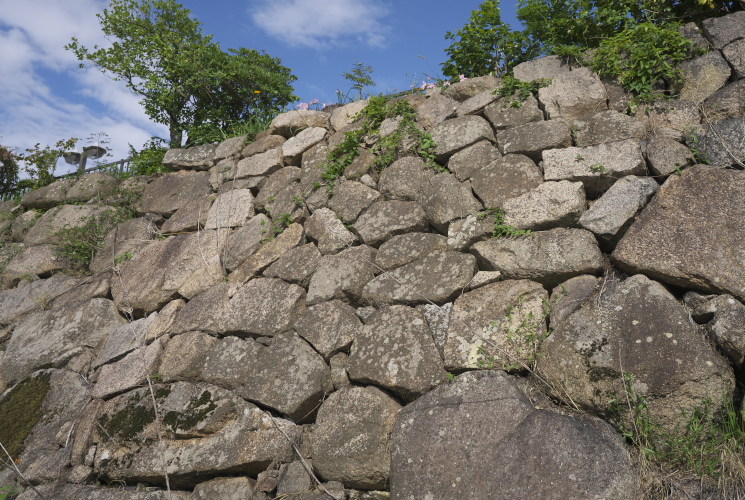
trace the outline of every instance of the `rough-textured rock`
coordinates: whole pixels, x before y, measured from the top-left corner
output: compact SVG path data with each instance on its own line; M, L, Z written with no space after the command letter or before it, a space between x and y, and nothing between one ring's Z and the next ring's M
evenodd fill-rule
M366 99L362 99L334 109L331 115L330 122L335 131L339 131L344 127L353 123L355 116L359 113L367 106L368 102Z
M504 210L504 224L518 229L539 230L544 230L556 227L574 227L586 209L587 205L583 184L579 182L559 181L561 182L546 182L517 197L506 200L502 206Z
M189 201L164 222L161 228L161 233L165 234L196 231L199 227L203 228L214 198L211 194L200 198L195 198Z
M228 157L240 154L244 147L248 136L244 135L226 139L217 146L214 151L214 161L218 161Z
M291 331L274 337L267 347L251 339L243 340L233 337L228 337L214 344L207 354L203 370L203 377L205 381L228 388L245 399L281 412L295 421L310 421L326 393L332 392L332 386L329 369L322 358L303 340Z
M660 137L654 139L646 144L646 156L651 173L656 176L667 176L682 170L688 166L695 163L695 159L693 154L687 147L672 139L665 137Z
M563 320L581 307L585 300L593 296L601 283L603 279L590 275L580 275L563 282L552 290L550 300L551 309L548 318L551 325Z
M643 157L638 140L630 140L607 143L589 147L554 149L543 152L544 180L563 180L578 181L583 182L588 198L596 198L605 191L620 177L628 175L646 175L646 164Z
M661 281L691 289L730 294L741 299L745 298L745 267L740 252L745 243L742 239L745 234L745 207L740 204L732 204L731 200L742 199L745 194L745 174L740 171L695 166L685 170L681 176L671 176L639 216L618 244L612 255L614 264L630 274L642 273Z
M112 276L111 272L105 272L99 274L79 279L73 286L65 288L64 292L54 299L53 307L76 307L80 304L94 298L110 298L110 284ZM62 275L56 275L59 279L63 277ZM43 300L40 305L44 305Z
M298 320L295 326L297 333L311 344L317 352L323 356L327 361L339 352L348 350L352 343L358 335L362 325L353 308L337 299L332 301L320 303L308 308Z
M743 120L742 117L727 119L711 124L705 129L698 129L686 138L687 147L697 150L696 155L701 161L716 167L736 167L742 169L745 164L745 131L742 126Z
M464 218L483 209L483 205L474 196L469 182L460 183L453 174L442 173L434 176L430 179L421 196L420 202L426 213L430 224L440 232L447 233L448 226L451 221Z
M579 226L594 233L600 242L607 248L613 248L630 226L639 212L643 209L659 187L655 180L647 177L628 176L620 179L600 198L582 216L579 220Z
M170 333L178 315L186 303L183 299L177 299L168 303L160 310L148 329L146 335L146 342L150 343L164 335Z
M471 255L449 251L438 251L430 254L386 273L380 275L366 284L362 292L362 302L369 305L400 304L412 305L429 302L442 303L453 300L472 279L475 271L475 261Z
M426 213L418 203L407 201L381 201L373 204L359 217L354 225L354 229L366 245L377 246L397 235L412 232L426 232L429 226Z
M435 175L435 171L425 165L422 159L414 157L407 157L396 161L385 169L381 174L378 187L380 192L389 200L416 201L421 199L422 194L429 184L431 178Z
M301 158L303 153L326 138L328 131L322 127L312 127L303 130L283 143L281 147L285 165L299 166L301 162Z
M622 442L610 426L596 419L564 415L547 410L536 410L509 376L497 371L467 372L402 409L397 416L391 440L391 499L408 500L418 498L455 499L532 498L550 499L579 498L609 498L629 500L636 498L638 481Z
M230 299L228 317L226 321L226 330L230 332L239 332L257 335L272 336L291 329L305 307L305 290L296 285L286 283L278 279L266 278L257 278L251 280L238 290Z
M12 241L19 242L23 242L28 232L42 215L41 213L34 210L30 210L19 215L11 222L10 231ZM5 221L6 223L11 221Z
M157 439L157 425L148 388L138 389L117 397L107 402L98 418L96 431L98 444L94 465L96 473L117 480L132 482L162 483L163 457L169 457L171 488L191 487L228 469L238 474L256 475L266 469L273 459L288 461L292 458L292 448L277 426L293 437L296 432L294 424L281 419L276 419L228 391L212 385L179 382L154 387L158 409L163 417L163 442Z
M490 75L464 79L449 86L442 91L442 95L463 103L468 99L487 91L491 92L497 89L501 86L501 79Z
M267 231L263 235L263 243L257 250L244 260L242 264L233 271L229 277L232 283L244 283L261 272L292 249L301 244L304 240L304 233L303 226L299 224L292 224L277 236L273 238L272 229L268 223L262 231Z
M145 345L147 332L158 313L153 313L149 316L126 324L109 334L97 350L97 355L92 365L93 368L121 359L125 355Z
M312 478L308 473L302 462L298 460L291 463L282 465L279 472L277 490L277 495L294 494L308 492L313 488L315 484ZM307 465L312 467L312 460L306 460Z
M733 41L739 38L745 38L745 13L741 11L726 16L709 18L703 21L703 29L706 37L715 49L722 49Z
M289 185L299 180L302 172L301 168L289 166L281 169L271 174L267 180L262 186L258 194L254 200L254 205L257 210L263 210L266 206L272 200Z
M158 371L163 382L183 381L196 382L202 381L202 371L206 360L207 354L218 340L211 335L201 332L190 332L172 337L164 349Z
M46 279L31 281L23 281L13 290L0 290L0 325L10 325L15 323L24 316L36 310L46 309L58 296L75 287L81 280L75 277L58 274Z
M641 138L645 135L646 131L645 125L641 122L632 117L614 110L603 111L584 119L576 120L573 124L573 133L576 146L592 146L604 143L637 138Z
M180 171L163 175L147 185L143 193L138 210L138 214L153 213L159 213L165 215L171 215L193 199L202 197L211 193L212 188L209 179L209 172Z
M315 244L310 243L305 245L300 246L290 249L263 272L263 276L270 278L278 278L284 281L302 286L307 286L311 277L315 272L321 259L322 255Z
M385 271L397 268L414 261L436 251L442 251L447 250L447 239L441 235L430 233L418 233L414 232L395 236L380 246L376 256L375 263L379 268Z
M708 323L707 327L713 334L719 348L738 370L745 364L745 306L730 295L721 295L715 297L708 303L713 312L713 319Z
M737 79L741 79L745 78L745 37L744 39L740 39L729 44L722 50L724 57L731 66Z
M532 160L526 156L509 154L491 163L474 174L471 178L471 184L475 193L487 208L502 207L507 200L519 196L540 185L544 181L540 170Z
M224 282L220 282L209 289L193 298L187 303L181 307L170 329L171 334L193 331L200 331L208 333L219 334L224 332L229 312L228 303L230 297L231 285Z
M456 116L458 106L458 102L441 94L438 94L428 99L416 109L417 120L425 129L430 130L437 125L448 119Z
M258 139L254 142L245 146L240 155L244 158L250 157L257 154L263 153L281 146L286 140L286 138L280 135L272 135L270 134Z
M105 236L102 246L95 254L89 265L91 273L96 274L114 267L123 260L134 254L140 248L149 242L157 233L157 226L145 218L140 217L120 223Z
M537 162L541 160L541 153L545 150L557 148L565 148L572 145L570 127L562 120L550 120L530 123L497 132L497 141L501 153L505 155L512 153L525 155Z
M498 149L487 140L483 140L454 154L448 161L448 168L456 177L461 182L465 181L472 177L477 172L501 157Z
M256 490L256 481L250 478L244 477L223 477L204 482L196 485L191 498L195 500L240 500L253 497L252 496Z
M337 253L350 246L357 241L356 236L345 227L344 224L330 208L323 208L316 211L306 222L304 226L306 234L309 238L317 242L319 251L324 255Z
M538 101L531 95L521 102L512 97L504 97L484 108L484 115L497 131L522 125L533 122L544 120L544 115L538 105ZM518 102L519 106L513 105L512 102Z
M329 208L335 212L343 222L350 224L354 223L362 212L374 203L383 199L383 195L379 192L359 182L353 181L347 181L337 184L334 188L334 193L328 204Z
M535 59L521 63L515 66L513 72L516 79L526 82L530 82L534 80L543 78L552 79L562 75L567 74L571 71L570 66L561 56L548 56Z
M493 239L476 243L471 248L471 252L476 256L480 270L489 270L500 271L505 279L531 279L550 287L577 275L599 273L603 267L602 255L593 234L586 230L557 228L547 231L539 231L523 237Z
M309 217L310 213L304 199L306 192L300 182L295 182L288 185L266 204L265 209L275 225L276 226L287 225L288 220L292 223L302 223Z
M274 118L269 129L269 133L283 136L289 138L308 128L317 127L329 128L331 115L325 112L312 110L301 110L294 110L281 114Z
M239 267L247 258L259 249L263 241L269 238L269 228L271 224L269 218L264 214L258 214L249 221L245 223L243 227L233 232L229 235L223 250L222 257L223 263L228 271L232 271Z
M67 193L74 185L77 179L64 179L32 191L25 195L21 201L21 205L28 209L49 209L61 204L65 203Z
M605 88L597 75L588 68L581 67L574 69L570 72L557 75L549 85L538 90L538 97L547 119L551 120L559 118L563 118L568 120L586 117L607 109Z
M361 147L358 149L359 153L352 162L344 171L344 176L350 180L360 179L367 174L372 174L377 178L377 174L374 169L375 165L375 156L366 148Z
M484 118L477 116L463 116L463 117L451 119L434 126L431 131L431 135L437 146L435 151L438 161L444 163L455 153L473 144L485 139L494 142L496 141L493 130L489 124Z
M485 240L491 238L494 231L495 224L493 218L489 217L484 213L476 215L471 215L464 219L453 222L448 229L448 238L447 242L449 250L465 251L475 242Z
M89 221L112 209L98 205L62 205L49 210L37 220L33 227L29 230L24 239L24 244L28 247L46 244L59 244L62 240L59 232L65 229L70 229L81 228Z
M243 159L239 161L236 167L237 171L236 178L239 179L269 175L281 169L284 165L282 153L282 148L278 147Z
M88 500L191 500L191 493L182 491L172 490L169 495L165 490L145 491L128 490L115 488L90 486L79 484L62 484L54 483L52 484L46 484L36 487L40 494L53 498L57 496L61 498L84 498ZM34 500L40 497L30 488L18 497L19 500Z
M101 298L95 298L75 308L53 309L34 313L17 325L5 350L5 354L0 362L0 374L4 380L11 382L21 380L37 369L43 367L60 367L73 357L95 347L98 342L124 324L125 320L118 314L112 301Z
M49 244L45 244L32 247L15 254L8 262L0 276L0 288L7 289L14 287L22 280L27 279L35 279L33 277L46 278L59 271L70 270L74 269L75 265L64 257L59 255L56 246Z
M247 221L255 215L253 202L254 198L249 189L235 189L221 194L216 198L209 212L204 229L232 228L244 226Z
M657 135L662 135L681 142L701 121L698 102L673 100L654 104L638 106L635 117L645 123L648 129Z
M313 465L323 479L342 481L346 486L366 489L383 488L387 486L390 467L389 441L395 418L401 406L393 399L374 387L354 387L333 393L322 405L319 409L314 436Z
M492 91L485 91L467 99L461 103L458 107L456 114L458 117L473 114L483 114L484 108L500 98Z
M699 103L703 101L725 85L729 79L731 74L731 69L719 51L713 50L701 56L681 62L680 67L685 77L685 82L680 90L680 99Z
M4 445L20 465L26 479L35 483L57 480L64 473L63 469L71 462L70 449L62 449L66 443L64 439L60 442L59 435L64 434L65 438L90 398L90 388L79 374L66 370L51 369L37 372L7 394L0 404L3 409L0 420L7 437L8 430L19 432L26 427L15 419L20 418L19 405L27 405L25 418L37 421L33 428L27 428L28 435L12 436L13 445L20 444L15 450L6 439ZM29 387L35 388L37 392L32 395L27 394ZM19 396L25 392L26 396L23 401L19 401Z
M455 301L448 323L447 333L442 350L446 368L457 370L479 368L484 366L503 369L520 370L523 365L531 365L535 360L536 347L546 335L546 326L543 316L543 304L548 295L540 284L527 280L508 280L486 285L463 295Z
M307 305L313 305L335 299L339 299L345 302L355 303L359 301L363 288L374 276L375 268L373 263L375 258L376 249L364 245L347 249L335 255L328 255L323 257L316 272L311 279L308 290Z
M745 115L745 81L740 80L724 87L713 94L705 100L701 107L703 120L703 123L714 123L725 119L741 117Z
M701 406L704 399L710 399L712 409L719 408L732 391L734 379L730 366L708 343L696 325L689 320L687 311L663 286L642 275L635 275L622 282L605 282L599 299L585 302L580 309L554 325L552 334L541 345L538 369L544 379L561 383L561 391L584 410L607 415L614 410L612 400L626 394L624 374L633 375L632 391L646 399L651 418L671 431L683 411L687 414Z
M174 169L207 170L213 166L215 162L215 156L216 144L206 144L184 149L169 149L163 159L163 164Z
M149 345L138 349L130 353L122 359L114 363L103 366L91 394L91 398L106 398L147 384L148 375L154 373L159 363L163 348L163 339L161 338Z

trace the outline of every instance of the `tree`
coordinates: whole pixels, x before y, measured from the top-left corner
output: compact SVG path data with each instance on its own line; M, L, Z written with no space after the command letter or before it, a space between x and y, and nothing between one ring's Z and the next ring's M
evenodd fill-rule
M64 48L74 52L84 68L86 62L117 80L123 80L132 92L143 97L141 102L150 118L169 127L171 147L181 147L187 134L186 146L190 145L189 131L208 122L222 128L229 123L247 120L254 116L266 117L278 112L297 98L290 83L296 79L289 68L282 66L279 59L253 49L241 48L224 52L210 35L203 35L200 21L190 18L190 11L174 0L112 0L108 8L98 15L101 28L112 46L105 48L94 46L92 52L75 38Z
M4 199L17 188L19 169L17 163L17 158L12 149L11 149L0 144L0 199Z

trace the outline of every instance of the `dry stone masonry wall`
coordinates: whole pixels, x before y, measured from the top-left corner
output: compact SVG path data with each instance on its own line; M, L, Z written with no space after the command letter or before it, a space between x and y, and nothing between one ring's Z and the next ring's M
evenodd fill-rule
M326 156L357 125L353 117L367 105L363 100L327 112L304 110L283 113L250 145L240 136L216 145L169 151L163 162L175 171L152 178L119 179L100 173L56 183L28 194L19 205L0 204L0 287L0 434L26 484L9 467L0 473L0 483L24 492L17 498L158 499L324 499L375 500L535 498L634 499L641 483L619 431L631 416L612 402L627 393L628 374L656 422L668 429L707 399L716 410L735 397L736 376L745 361L745 79L745 11L704 22L704 34L686 31L710 44L713 50L682 65L687 78L679 99L627 109L629 98L617 84L551 56L519 65L514 72L519 79L551 78L553 82L516 108L495 93L502 81L490 76L470 79L428 94L404 97L416 111L418 125L434 137L440 172L417 157L403 155L381 170L374 165L376 136L366 137L355 160L330 190L322 175ZM112 229L82 276L59 250L61 230L85 226L125 192L138 195L137 216ZM382 125L381 137L395 129L397 121Z

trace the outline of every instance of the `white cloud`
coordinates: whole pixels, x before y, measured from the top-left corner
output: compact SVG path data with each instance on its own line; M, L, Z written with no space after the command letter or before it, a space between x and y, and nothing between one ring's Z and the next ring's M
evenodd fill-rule
M139 148L151 135L167 136L167 129L152 122L145 114L137 96L132 95L122 82L116 82L92 68L80 69L75 55L63 47L75 36L85 47L107 44L95 14L101 12L108 2L103 0L38 0L23 2L16 0L0 0L0 48L0 96L0 144L26 149L37 143L52 145L62 138L77 137L84 141L77 146L85 146L85 139L92 133L105 132L112 139L109 147L114 159L126 157L128 142ZM68 169L61 160L57 172L62 173ZM98 102L95 110L90 107Z
M306 46L314 48L321 48L331 45L342 44L351 40L377 47L384 47L390 28L379 21L390 12L389 6L379 0L262 0L255 9L250 9L254 22L271 36L295 46Z

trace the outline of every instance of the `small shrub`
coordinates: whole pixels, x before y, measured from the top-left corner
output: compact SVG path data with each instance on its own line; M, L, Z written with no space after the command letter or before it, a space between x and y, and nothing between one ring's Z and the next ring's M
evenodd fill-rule
M508 74L502 78L502 86L493 93L512 99L509 106L516 108L520 108L527 98L535 94L538 90L551 84L552 80L543 78L534 80L530 82L525 82L517 79L513 76Z
M152 175L157 173L170 171L171 170L163 165L163 159L168 149L164 144L166 142L161 139L153 136L145 145L142 150L138 151L130 144L130 149L129 154L131 159L130 164L130 175Z

